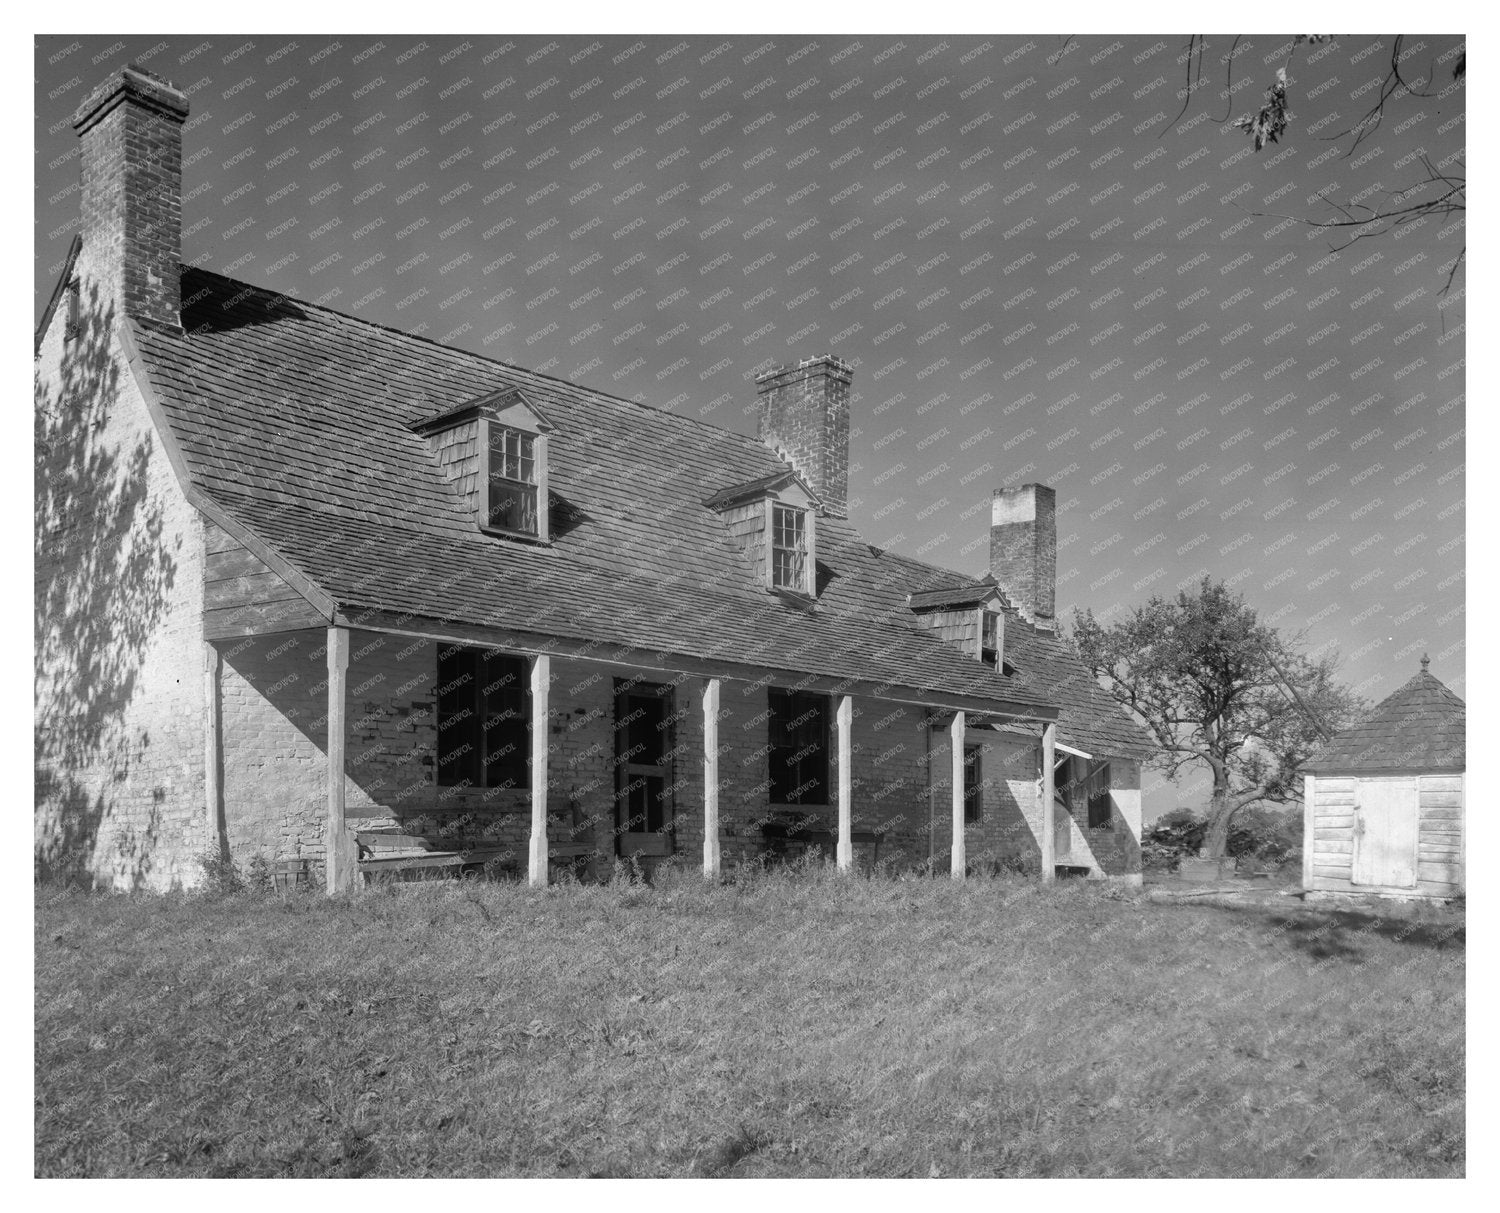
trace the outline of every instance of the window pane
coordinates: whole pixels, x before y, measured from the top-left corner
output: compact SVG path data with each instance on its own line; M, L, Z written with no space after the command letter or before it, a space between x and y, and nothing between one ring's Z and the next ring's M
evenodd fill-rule
M776 549L772 552L773 566L773 573L772 580L774 586L781 587L790 585L792 576L791 569L791 555L784 550Z
M536 484L535 463L535 437L507 427L491 425L490 476L530 484Z
M490 486L489 503L489 524L495 527L530 534L537 534L537 489L504 480L492 479Z
M982 814L982 781L981 762L982 746L965 746L964 753L964 800L965 822L971 824L980 822Z
M824 805L828 804L829 766L828 716L826 697L817 694L793 692L772 688L769 697L768 739L770 746L770 799L774 804Z
M666 780L659 776L646 776L644 780L645 802L645 817L644 828L646 832L660 832L665 824L665 815L663 801Z

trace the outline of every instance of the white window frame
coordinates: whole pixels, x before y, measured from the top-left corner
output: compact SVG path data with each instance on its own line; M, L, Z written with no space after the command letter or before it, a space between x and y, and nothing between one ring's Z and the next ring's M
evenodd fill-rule
M813 596L816 574L815 512L811 509L782 501L774 496L769 496L766 503L765 530L766 537L765 556L766 584L768 589ZM779 507L800 515L805 552L801 585L779 585L775 579L776 531L775 527L776 511Z
M548 496L548 435L516 424L491 418L481 418L479 438L480 472L477 501L481 529L489 534L544 543L550 543ZM491 454L496 429L509 431L531 438L533 445L534 486L537 497L537 530L532 532L501 527L490 523Z

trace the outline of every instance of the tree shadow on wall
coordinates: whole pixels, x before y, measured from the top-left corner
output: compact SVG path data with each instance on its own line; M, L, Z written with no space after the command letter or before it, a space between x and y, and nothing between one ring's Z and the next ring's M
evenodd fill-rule
M88 296L69 300L68 333L59 367L37 364L35 379L34 471L35 475L35 875L38 880L76 881L92 886L100 870L110 870L129 887L141 887L149 877L167 791L131 779L152 745L149 732L127 722L127 709L138 692L141 664L176 577L179 537L166 535L161 506L148 499L151 440L147 432L120 439L108 427L124 374L113 341L114 305L103 305L96 289L82 288Z

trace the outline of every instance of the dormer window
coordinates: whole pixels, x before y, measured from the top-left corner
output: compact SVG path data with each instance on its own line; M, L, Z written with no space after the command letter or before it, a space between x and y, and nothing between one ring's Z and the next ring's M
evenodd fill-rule
M982 613L981 642L981 660L988 666L998 669L1001 661L1001 649L999 617L995 611L985 609Z
M519 389L506 388L413 424L412 429L427 438L430 450L481 530L500 537L549 543L548 433L554 428Z
M771 584L773 589L782 589L810 595L809 575L808 510L772 502Z
M536 436L492 421L489 426L488 526L495 529L531 536L539 536L538 481L536 459Z
M792 605L805 606L817 596L817 516L821 505L798 474L790 469L718 490L703 503L721 518L732 541L744 551L753 569L755 583L769 591L792 599Z
M1005 659L1005 620L1002 611L1002 594L991 580L986 580L912 591L908 596L909 606L920 623L937 634L946 643L1001 674L1009 677L1015 671Z

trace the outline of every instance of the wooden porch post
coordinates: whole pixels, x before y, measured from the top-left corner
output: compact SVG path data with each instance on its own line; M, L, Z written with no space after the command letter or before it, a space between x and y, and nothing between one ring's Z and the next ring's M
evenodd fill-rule
M357 851L346 827L345 781L347 672L349 661L349 629L330 626L327 630L327 733L326 756L327 831L325 841L326 887L329 896L354 888L357 871Z
M852 696L844 695L839 698L836 715L838 784L838 834L836 850L837 868L843 872L852 871L853 865L852 825Z
M950 725L951 793L952 838L951 847L951 877L956 880L963 880L966 876L965 799L964 778L964 743L966 723L966 713L961 710L956 712Z
M704 745L704 830L703 875L709 879L717 879L720 873L721 855L719 832L719 784L718 719L721 683L718 678L707 678L703 684L702 701Z
M1041 760L1042 764L1041 783L1041 876L1043 884L1050 884L1056 879L1054 826L1055 808L1055 755L1056 727L1054 723L1048 723L1043 726L1041 745Z
M221 742L222 734L222 654L212 641L204 641L205 670L205 777L204 781L206 826L212 837L214 850L223 859L228 859L228 843L223 815Z
M544 653L532 658L530 676L531 714L530 726L531 742L530 789L532 810L528 870L528 879L531 887L546 887L548 882L547 796L548 788L547 756L548 752L550 657Z

